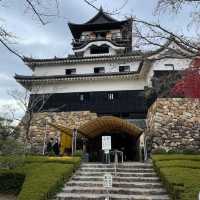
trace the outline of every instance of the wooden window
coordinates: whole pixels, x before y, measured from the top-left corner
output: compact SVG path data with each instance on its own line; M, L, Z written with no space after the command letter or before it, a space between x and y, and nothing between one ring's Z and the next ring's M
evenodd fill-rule
M94 73L105 73L105 68L103 67L98 67L94 68Z
M109 53L109 46L105 45L98 46L92 45L94 46L91 46L90 50L90 54L104 54Z
M81 93L80 95L79 93L79 98L80 102L84 102L85 103L89 101L89 97L90 97L89 93Z
M114 93L108 93L108 99L109 101L113 101L115 96Z
M130 72L130 66L119 66L119 72Z
M84 94L80 94L80 100L82 103L85 99L85 95Z
M74 68L72 69L67 69L65 70L65 74L68 75L76 74L76 69Z
M174 64L164 64L165 67L169 68L170 66L171 70L174 70Z

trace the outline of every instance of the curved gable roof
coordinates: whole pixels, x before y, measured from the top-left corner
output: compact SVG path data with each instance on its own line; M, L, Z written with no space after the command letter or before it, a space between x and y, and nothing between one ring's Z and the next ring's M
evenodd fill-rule
M119 21L111 17L111 16L104 12L102 8L100 8L99 12L92 18L88 21L82 24L68 23L68 25L74 38L78 39L83 31L105 30L106 29L120 29L122 26L123 25L127 23L130 19L126 19L126 20Z
M85 23L83 24L99 24L110 23L117 22L119 21L115 19L110 16L103 11L102 6L99 11L95 16Z

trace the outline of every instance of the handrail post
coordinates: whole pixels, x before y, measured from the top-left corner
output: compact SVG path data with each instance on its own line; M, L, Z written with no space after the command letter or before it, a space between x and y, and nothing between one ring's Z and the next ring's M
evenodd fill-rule
M115 176L117 176L117 172L118 158L118 153L116 149L115 152Z
M146 137L144 137L144 160L145 162L148 158L147 150L147 146Z

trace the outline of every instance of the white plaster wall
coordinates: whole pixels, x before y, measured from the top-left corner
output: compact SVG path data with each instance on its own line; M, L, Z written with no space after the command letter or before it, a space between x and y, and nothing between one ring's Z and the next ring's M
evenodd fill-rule
M61 75L65 75L65 70L67 69L76 68L76 73L79 74L87 74L94 73L94 68L97 67L105 67L105 71L106 73L111 72L119 72L119 66L122 65L129 65L131 71L137 71L139 66L140 62L117 62L115 63L103 63L85 64L74 64L58 65L46 66L42 66L36 67L34 72L33 75L38 76L42 76Z
M172 67L168 66L165 66L165 64L173 64L174 66L174 70L183 70L189 67L189 66L191 62L191 60L189 59L180 59L168 58L166 59L158 60L153 63L151 67L147 76L147 82L148 86L151 86L151 79L154 73L154 71L159 70L165 71L166 70L173 70Z
M32 93L65 93L80 92L84 92L103 91L112 91L131 90L143 90L145 85L146 85L145 80L98 80L94 81L73 81L65 82L54 84L48 84L35 87L37 88L35 92L33 90Z

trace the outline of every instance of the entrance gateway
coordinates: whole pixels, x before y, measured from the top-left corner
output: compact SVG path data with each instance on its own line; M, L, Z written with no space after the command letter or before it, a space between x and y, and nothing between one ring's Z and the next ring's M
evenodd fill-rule
M115 117L109 116L99 117L86 123L78 129L78 133L86 138L85 139L83 144L79 138L77 144L77 148L82 149L82 147L87 155L88 153L89 161L94 162L105 162L105 154L107 154L111 151L117 150L123 152L124 161L140 161L140 137L142 133L142 129L139 128L135 125L125 120ZM114 159L114 153L110 158L112 162Z

